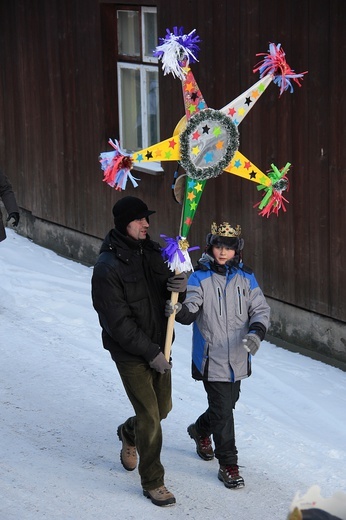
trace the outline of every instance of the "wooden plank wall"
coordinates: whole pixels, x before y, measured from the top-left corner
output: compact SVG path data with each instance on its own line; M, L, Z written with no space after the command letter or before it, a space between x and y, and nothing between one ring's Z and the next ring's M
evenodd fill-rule
M267 51L269 42L282 43L288 62L296 72L308 71L301 88L296 87L293 94L286 92L279 98L279 89L272 84L240 126L240 150L264 171L273 163L280 167L291 161L289 204L286 213L266 219L259 217L253 207L261 198L254 184L225 173L207 183L189 237L190 245L203 245L212 221L230 220L242 225L245 242L244 261L253 267L266 294L272 298L341 321L346 321L346 298L345 239L346 234L345 185L346 148L344 123L346 114L344 57L346 48L346 2L342 0L292 0L279 5L271 0L149 0L144 5L157 5L159 34L164 36L167 27L182 26L188 31L195 27L202 40L199 63L193 65L193 72L210 108L220 108L243 92L259 78L251 71L258 60L255 53ZM96 237L102 238L112 224L111 207L123 195L103 184L98 161L98 153L108 148L107 139L118 137L116 67L112 60L112 50L115 45L114 1L81 0L4 0L0 4L0 166L11 178L20 205L35 216ZM158 240L160 233L175 236L179 229L181 207L174 203L170 189L176 164L164 163L165 175L158 177L142 174L139 189L128 187L125 193L142 197L159 215L151 218L151 235ZM161 136L167 139L184 113L180 80L160 74ZM140 5L142 2L122 0L122 5ZM191 255L195 261L200 253Z

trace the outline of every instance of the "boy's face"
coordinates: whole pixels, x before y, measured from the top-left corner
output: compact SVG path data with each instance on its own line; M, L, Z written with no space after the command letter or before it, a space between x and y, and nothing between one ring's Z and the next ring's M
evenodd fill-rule
M212 253L216 262L221 265L225 265L226 263L227 262L233 259L235 255L235 250L231 249L226 246L220 245L222 246L212 246Z

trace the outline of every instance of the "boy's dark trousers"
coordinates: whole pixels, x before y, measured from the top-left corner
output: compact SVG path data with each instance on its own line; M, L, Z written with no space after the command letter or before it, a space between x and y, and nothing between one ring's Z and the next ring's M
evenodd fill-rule
M235 442L235 433L233 411L240 394L240 380L234 383L228 382L209 382L203 381L204 387L207 393L208 403L208 408L197 420L195 424L198 432L202 437L213 435L215 448L214 450L215 456L219 461L219 465L226 466L238 463L237 449Z

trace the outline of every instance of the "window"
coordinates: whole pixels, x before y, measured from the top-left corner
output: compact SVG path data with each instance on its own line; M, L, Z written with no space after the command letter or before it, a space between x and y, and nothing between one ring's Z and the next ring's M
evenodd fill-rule
M127 7L117 9L117 64L118 98L120 141L122 147L129 151L135 151L154 144L160 140L159 129L159 98L157 58L153 57L153 51L157 44L156 8L148 7Z

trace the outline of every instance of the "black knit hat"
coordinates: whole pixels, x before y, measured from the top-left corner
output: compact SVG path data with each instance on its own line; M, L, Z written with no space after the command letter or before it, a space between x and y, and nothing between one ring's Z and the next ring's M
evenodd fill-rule
M148 209L148 206L140 199L136 197L130 196L126 196L116 202L113 208L112 212L113 212L115 228L124 235L128 234L126 232L127 225L131 222L137 219L146 218L149 223L148 217L155 212Z

